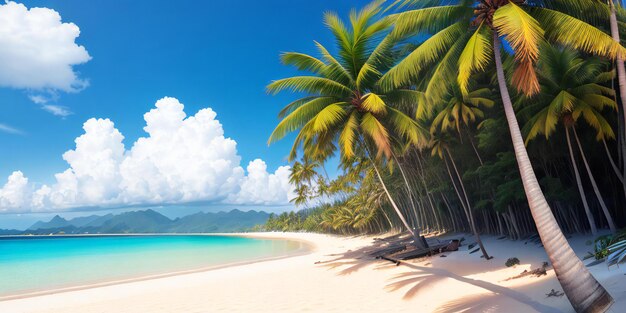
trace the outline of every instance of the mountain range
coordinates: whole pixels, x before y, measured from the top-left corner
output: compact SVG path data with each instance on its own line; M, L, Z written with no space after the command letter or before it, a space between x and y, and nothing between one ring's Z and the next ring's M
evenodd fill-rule
M251 210L246 212L235 209L229 212L201 212L175 219L171 219L153 210L149 210L126 212L120 214L94 215L74 218L69 220L57 215L48 221L38 221L24 231L14 230L0 230L0 235L20 235L31 234L35 235L52 234L108 234L131 233L200 233L235 232L248 230L256 225L264 224L269 217L269 213Z

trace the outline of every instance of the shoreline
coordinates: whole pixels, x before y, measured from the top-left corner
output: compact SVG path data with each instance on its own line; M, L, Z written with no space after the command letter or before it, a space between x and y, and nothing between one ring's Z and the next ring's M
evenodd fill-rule
M154 234L92 234L88 236L100 236L104 237L115 236L158 236L162 235L167 236L217 236L242 237L255 239L278 240L282 240L296 242L300 243L301 247L284 255L268 257L261 257L243 261L221 264L194 269L162 273L101 282L83 285L71 286L40 291L36 291L4 296L0 296L0 302L55 294L67 292L84 290L103 287L170 277L199 273L226 268L242 266L263 262L279 260L305 255L314 252L316 248L315 243L309 240L301 239L286 239L265 235L244 235L247 233L205 233L183 234L177 233L165 234L158 233ZM17 235L20 237L28 237L26 238L41 237L47 238L54 237L60 237L56 235ZM65 234L61 237L88 237L83 235L75 234ZM8 236L0 236L5 239Z
M546 297L551 289L562 291L551 267L544 276L508 279L524 271L539 267L547 258L544 248L531 242L500 240L493 236L484 236L485 246L494 259L486 261L477 254L470 254L466 244L457 251L445 253L446 257L437 256L403 262L399 265L365 256L375 236L348 237L306 233L238 233L230 236L249 236L257 238L295 240L314 243L315 247L304 254L236 266L231 266L198 272L10 300L0 301L0 312L19 313L90 313L113 312L137 313L200 312L286 312L300 311L321 312L361 312L408 311L446 313L457 312L495 312L518 313L537 312L565 313L574 312L566 297ZM614 312L626 306L626 291L625 268L607 267L601 264L588 268L615 299ZM592 247L585 244L590 236L575 236L568 240L580 258ZM509 257L518 257L521 262L516 266L507 268L504 264ZM455 238L465 235L456 233Z

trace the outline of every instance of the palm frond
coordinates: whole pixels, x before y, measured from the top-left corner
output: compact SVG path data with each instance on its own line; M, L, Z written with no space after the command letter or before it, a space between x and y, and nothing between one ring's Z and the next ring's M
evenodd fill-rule
M318 97L320 98L315 98L302 104L283 119L276 127L270 136L268 143L269 144L281 139L287 134L300 128L310 121L321 111L326 107L337 101L330 97Z
M387 72L380 80L380 85L387 89L391 89L407 85L413 80L418 78L419 73L429 65L440 59L443 54L461 37L465 30L466 25L462 23L455 23L434 35L425 41L405 58Z
M376 155L378 158L384 155L388 158L391 158L391 145L389 140L389 136L388 132L384 126L378 121L375 116L370 113L365 113L362 118L360 123L361 128L368 137L373 140L377 150Z
M538 93L540 88L534 66L539 56L539 46L543 40L544 31L537 20L536 20L520 7L511 2L510 3L498 9L494 14L493 23L499 34L506 36L506 40L510 43L515 52L514 56L518 65L512 77L512 83L519 91L523 92L528 96Z
M373 93L369 93L362 96L362 105L365 110L374 114L384 114L387 112L385 103L380 96L377 95Z
M352 92L352 90L337 82L327 78L311 76L296 76L273 81L267 88L268 92L275 94L287 89L296 92L306 92L310 94L317 94L334 95L340 97L349 96Z
M545 36L548 40L596 55L603 56L614 59L619 55L626 55L626 49L616 42L610 36L593 26L573 17L563 13L545 8L535 8L529 12L542 26L545 32Z
M466 96L468 92L468 85L469 79L472 73L483 70L491 59L492 51L492 47L490 33L487 28L480 25L470 38L467 43L458 61L459 72L457 78L460 90Z

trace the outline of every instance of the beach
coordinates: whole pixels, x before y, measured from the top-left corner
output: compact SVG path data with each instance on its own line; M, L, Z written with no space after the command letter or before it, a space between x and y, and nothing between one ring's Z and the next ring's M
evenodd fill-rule
M488 262L481 258L479 253L470 254L466 245L461 246L459 251L442 253L447 257L436 256L408 261L397 266L393 262L368 258L359 250L372 244L374 236L346 237L306 233L257 233L243 235L261 238L278 238L302 241L309 245L310 252L283 258L219 268L211 270L122 283L10 300L0 302L0 313L49 312L154 312L376 312L391 311L436 312L574 312L565 296L547 297L551 290L562 291L552 269L545 276L508 279L526 270L537 268L548 259L542 247L531 242L506 240L493 237L484 238L487 249L494 258ZM616 302L612 308L615 313L626 307L626 268L608 267L603 263L590 267L590 271L612 295ZM580 257L592 248L585 244L590 237L574 236L569 242ZM509 257L519 257L520 265L507 268L504 264Z

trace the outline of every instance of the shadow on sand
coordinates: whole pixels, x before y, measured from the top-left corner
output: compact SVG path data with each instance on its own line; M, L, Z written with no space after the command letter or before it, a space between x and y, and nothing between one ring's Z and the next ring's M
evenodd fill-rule
M315 263L328 269L339 270L337 275L349 275L371 265L377 270L389 269L398 266L402 266L412 270L392 277L385 289L391 292L395 292L407 288L403 296L403 300L408 300L416 296L422 291L446 279L452 279L481 288L491 293L482 293L466 296L451 300L438 307L434 312L439 313L468 312L495 312L499 311L506 312L505 305L508 300L513 300L524 304L538 312L553 313L563 313L562 311L534 300L525 294L515 290L485 281L466 277L448 270L425 266L431 263L423 265L417 265L431 258L416 259L411 262L402 261L399 265L386 261L373 258L369 254L384 246L386 242L375 241L372 245L343 253L328 255L332 259Z

